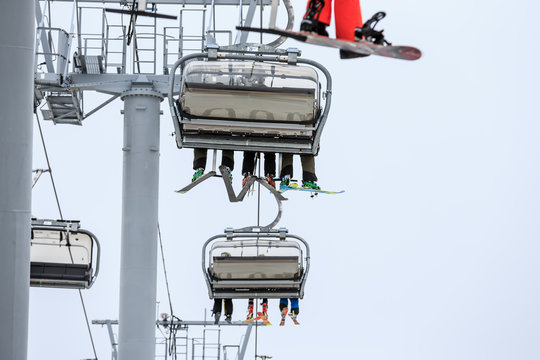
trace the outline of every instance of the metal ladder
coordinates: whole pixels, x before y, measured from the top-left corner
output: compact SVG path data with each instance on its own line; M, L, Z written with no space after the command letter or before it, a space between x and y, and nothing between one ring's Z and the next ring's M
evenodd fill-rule
M133 74L156 74L156 56L157 34L157 18L152 18L151 19L139 17L135 25L133 37Z
M186 51L189 52L199 52L203 51L205 43L206 19L206 9L183 9L180 11L179 22L180 33L179 50L179 58L184 56ZM183 23L183 19L184 13L188 13L199 13L201 17L201 32L198 34L189 34L185 33ZM196 44L200 42L200 47ZM194 43L195 45L187 45Z
M170 337L156 338L156 353L155 358L156 360L161 359L167 360L171 359L183 359L188 360L188 326L183 326L177 328L175 332L174 341L174 351L171 355L169 352L170 345ZM159 354L161 348L163 353ZM182 335L179 335L178 332L182 332Z
M114 68L117 74L126 74L126 53L127 49L126 30L126 25L109 25L107 22L106 27L106 31L104 39L105 62L104 66L106 70L110 67Z

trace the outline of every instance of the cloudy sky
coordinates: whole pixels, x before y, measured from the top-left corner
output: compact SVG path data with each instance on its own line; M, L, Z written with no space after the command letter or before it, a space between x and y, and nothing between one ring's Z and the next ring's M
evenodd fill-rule
M258 354L272 355L274 359L368 359L372 360L531 359L539 358L539 235L540 195L538 102L540 75L536 61L540 52L536 19L540 6L532 1L460 0L450 2L381 0L362 2L365 18L382 9L388 13L382 25L390 42L416 46L424 52L421 61L410 62L374 57L341 61L335 49L319 48L289 40L283 45L301 47L304 56L321 62L331 71L334 80L333 103L316 162L320 186L329 190L345 190L345 194L311 199L305 193L290 193L280 225L309 241L312 252L312 266L299 316L300 326L274 326L257 330ZM93 288L83 292L90 319L118 319L122 164L122 102L117 100L85 121L82 127L42 124L64 217L81 220L83 227L98 235L103 249L101 273ZM257 223L256 195L239 204L229 204L221 179L212 179L183 196L173 192L191 181L192 150L177 150L169 110L163 101L161 124L160 192L159 216L174 313L185 320L203 320L205 310L211 306L200 269L200 252L203 241L229 227L242 227ZM94 357L77 291L32 288L30 294L29 359L77 359ZM33 215L42 218L58 218L50 181L44 175L33 190ZM106 328L91 326L99 358L110 358L110 346ZM268 223L275 217L275 202L266 192L262 194L261 224ZM158 275L159 312L170 312L160 261ZM37 126L34 132L34 169L46 167ZM222 344L237 344L244 331L222 327ZM85 99L88 110L108 97L101 94L87 93ZM235 320L244 318L247 301L235 300ZM270 320L277 325L279 314L276 300L270 302ZM294 0L297 29L305 2ZM236 154L235 187L239 189L241 154ZM200 337L203 329L190 328L189 336ZM252 359L256 344L252 337L248 353Z

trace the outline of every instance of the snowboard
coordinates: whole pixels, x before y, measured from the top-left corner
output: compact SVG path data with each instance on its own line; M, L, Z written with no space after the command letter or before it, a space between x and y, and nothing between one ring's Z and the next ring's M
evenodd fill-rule
M307 189L303 188L297 184L295 183L290 183L289 187L285 185L280 185L280 187L279 192L283 193L283 192L291 190L298 191L304 191L309 192L315 195L320 193L323 194L340 194L344 192L344 190L338 191L317 190L313 189Z
M399 59L406 60L418 60L422 55L419 49L409 46L380 45L365 41L350 41L331 38L307 32L280 29L276 28L260 28L237 26L236 30L266 33L289 37L299 41L321 46L336 48L364 55L374 55Z

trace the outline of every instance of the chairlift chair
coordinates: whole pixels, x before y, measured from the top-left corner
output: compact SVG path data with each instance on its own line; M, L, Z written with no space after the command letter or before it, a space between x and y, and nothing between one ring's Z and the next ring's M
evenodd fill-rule
M184 56L173 65L169 78L169 102L173 119L178 147L302 154L318 154L321 133L327 119L331 98L331 78L327 69L315 61L298 58L298 49L276 50L265 52L220 52L216 49L209 49L208 52ZM326 78L326 88L321 95L320 73ZM175 86L178 76L174 73L180 68L181 87ZM174 98L175 90L178 97Z
M47 220L41 220L33 219L31 233L31 260L30 285L36 287L43 287L77 289L87 289L92 286L99 272L100 247L97 238L89 231L80 228L79 222L75 221Z
M273 229L252 227L238 230L227 229L224 234L214 236L205 242L202 252L202 267L209 293L209 298L228 298L235 299L258 298L303 298L305 282L309 271L310 257L309 246L305 240L298 236L290 234L286 229Z

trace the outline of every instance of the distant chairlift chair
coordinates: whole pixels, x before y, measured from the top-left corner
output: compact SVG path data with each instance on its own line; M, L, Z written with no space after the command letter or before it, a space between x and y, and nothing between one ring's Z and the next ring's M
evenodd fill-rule
M170 84L169 101L173 118L178 147L201 148L225 150L271 152L301 154L318 154L320 137L330 108L331 88L331 78L329 72L320 64L311 60L297 58L298 50L289 48L287 52L278 49L273 53L245 53L241 54L219 53L219 60L216 52L187 55L177 61L173 67L169 79ZM325 100L323 105L319 79L320 72L326 76ZM175 70L181 68L181 87L175 87ZM173 96L174 90L179 95L176 100Z
M33 218L31 234L31 261L30 286L75 289L87 289L91 287L99 272L100 245L97 239L91 232L79 228L79 223L71 221L37 220Z
M210 298L230 298L234 299L257 298L303 298L305 282L309 271L310 257L310 251L307 242L298 236L289 234L286 229L263 229L254 227L237 230L227 229L224 234L214 236L205 242L202 250L203 260L203 271L208 288ZM207 253L209 243L213 244ZM223 237L224 241L215 241Z

